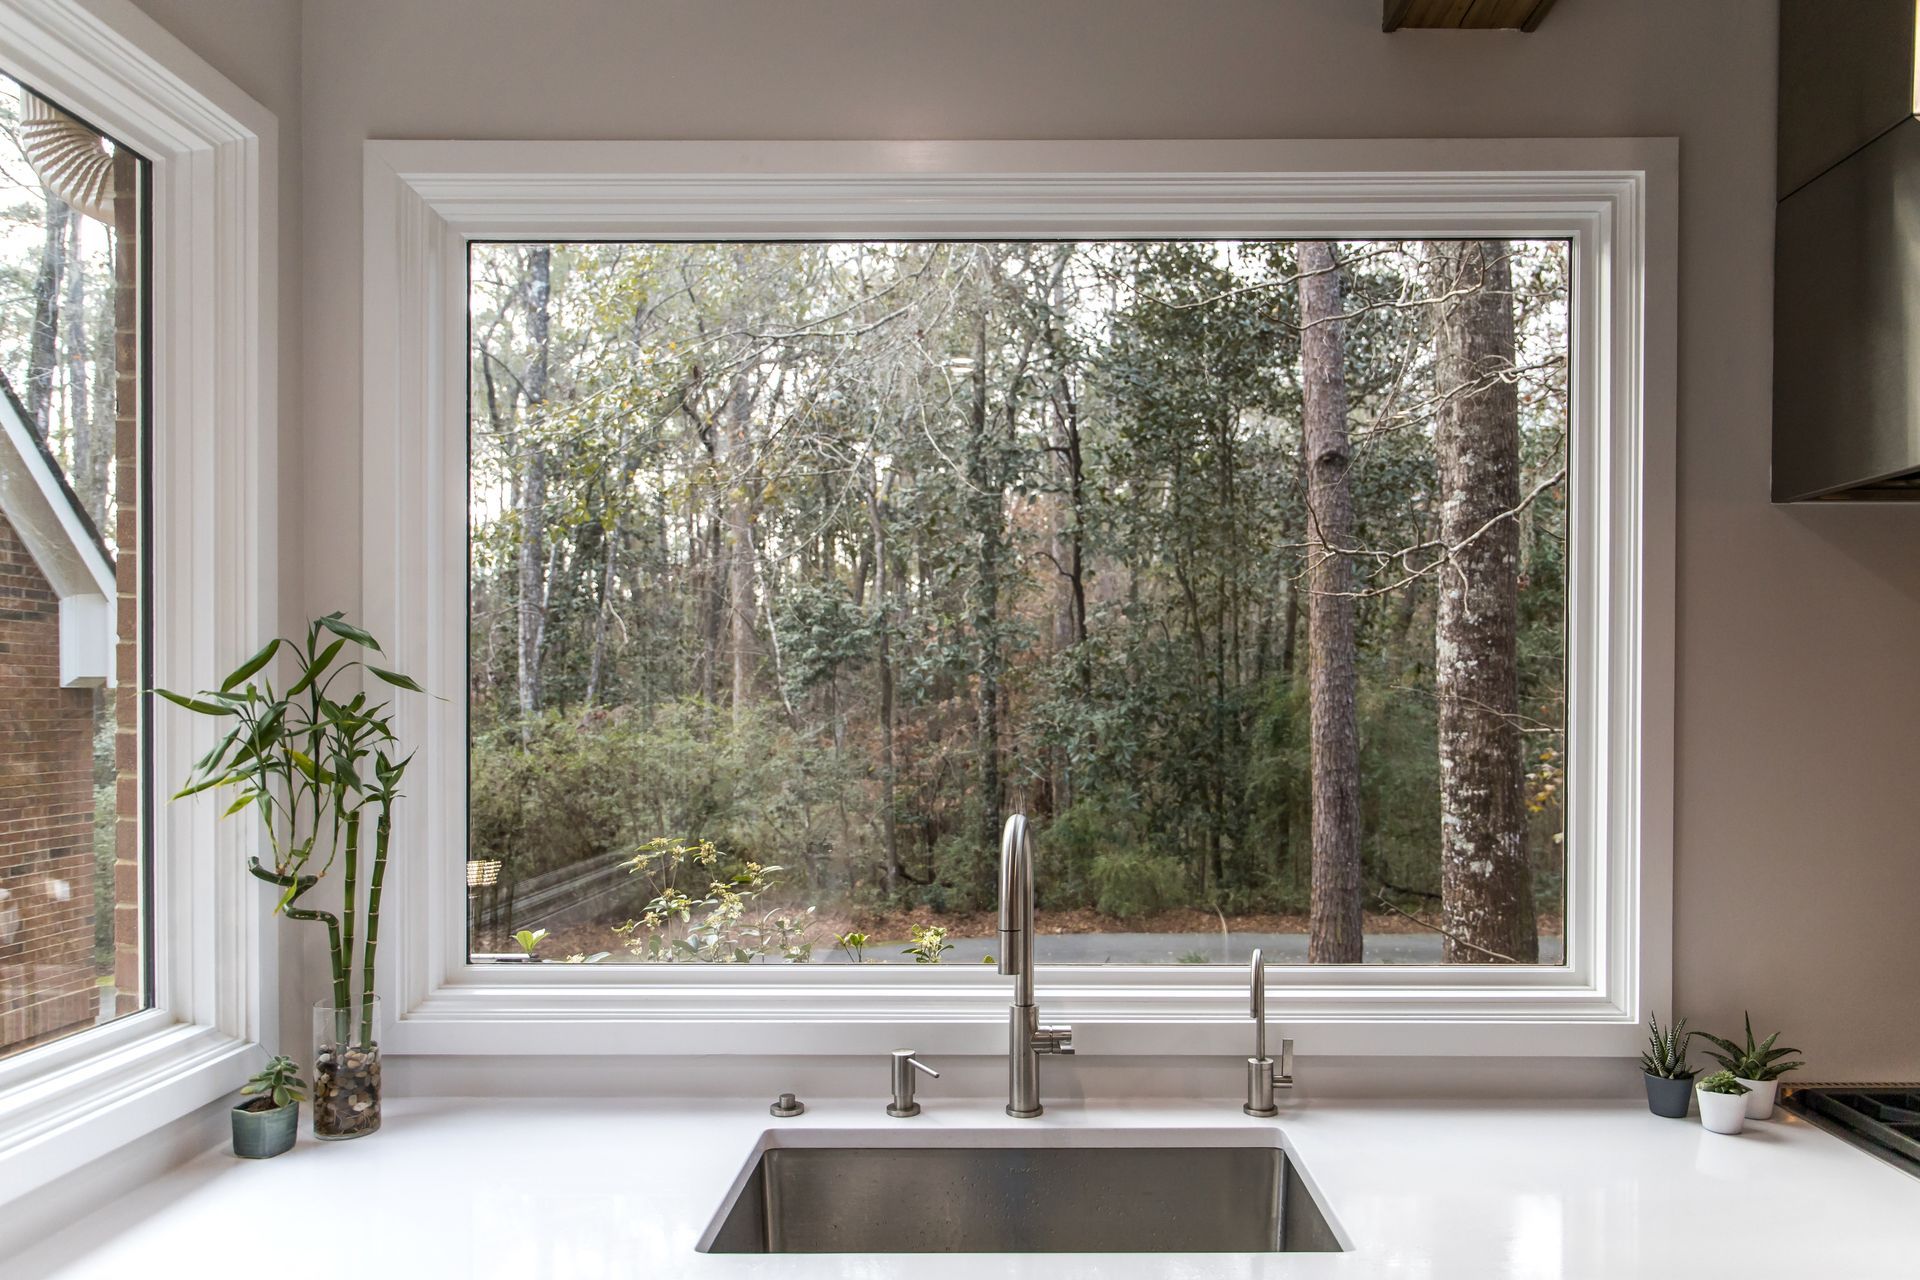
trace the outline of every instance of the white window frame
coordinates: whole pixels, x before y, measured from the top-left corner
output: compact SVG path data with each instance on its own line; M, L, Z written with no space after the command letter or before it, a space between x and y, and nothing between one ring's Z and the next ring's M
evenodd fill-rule
M957 143L589 143L369 141L364 155L363 613L396 661L440 698L402 700L397 730L420 751L398 819L387 898L400 923L382 957L389 1051L428 1054L851 1054L911 1043L941 1053L1004 1053L1008 981L976 966L471 966L466 961L467 253L472 240L1156 237L1563 237L1573 242L1572 459L1567 965L1563 967L1271 967L1269 1008L1307 1054L1622 1055L1634 1050L1647 1009L1665 1010L1671 987L1673 535L1677 145L1670 138L1488 141ZM1082 1054L1244 1053L1245 974L1228 967L1041 966L1037 985L1047 1017L1073 1021Z
M276 130L275 119L125 0L0 0L0 69L135 149L151 163L148 450L150 489L147 610L153 677L161 686L195 688L217 681L221 661L253 651L277 621L275 316ZM263 894L243 869L249 834L241 824L220 824L213 800L166 804L170 787L213 742L212 726L185 715L160 715L150 721L152 810L152 1007L0 1061L0 1204L13 1199L235 1089L276 1031L271 1000L277 972Z

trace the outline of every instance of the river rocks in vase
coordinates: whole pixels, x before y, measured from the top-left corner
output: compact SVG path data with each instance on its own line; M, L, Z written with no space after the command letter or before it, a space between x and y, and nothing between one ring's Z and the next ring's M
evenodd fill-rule
M314 1073L313 1111L315 1136L326 1139L355 1138L380 1128L380 1056L378 1046L367 1047L334 1045L323 1048L317 1056Z

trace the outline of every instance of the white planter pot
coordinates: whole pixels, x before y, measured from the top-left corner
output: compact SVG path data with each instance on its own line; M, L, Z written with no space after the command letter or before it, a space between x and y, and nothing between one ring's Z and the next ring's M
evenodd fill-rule
M1745 1113L1747 1118L1757 1120L1770 1120L1775 1108L1779 1084L1779 1080L1756 1081L1735 1077L1751 1091L1745 1097Z
M1747 1095L1726 1094L1704 1091L1695 1087L1702 1125L1710 1131L1721 1134L1733 1135L1741 1133L1746 1115Z

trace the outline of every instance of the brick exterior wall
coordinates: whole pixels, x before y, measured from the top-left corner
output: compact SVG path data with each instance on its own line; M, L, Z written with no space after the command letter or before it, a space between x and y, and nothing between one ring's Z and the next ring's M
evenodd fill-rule
M0 1052L92 1024L97 1006L93 956L95 907L93 750L94 690L61 688L59 672L59 613L57 597L9 523L0 515L0 892Z

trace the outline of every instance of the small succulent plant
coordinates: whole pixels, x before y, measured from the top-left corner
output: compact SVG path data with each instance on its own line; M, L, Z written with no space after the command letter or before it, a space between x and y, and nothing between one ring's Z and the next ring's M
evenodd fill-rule
M1734 1095L1743 1095L1750 1092L1749 1088L1739 1082L1731 1071L1721 1070L1706 1076L1699 1081L1698 1088L1701 1092Z
M1709 1053L1725 1070L1740 1078L1757 1082L1771 1081L1805 1065L1802 1061L1779 1062L1802 1051L1789 1047L1774 1047L1780 1032L1771 1033L1764 1041L1756 1043L1749 1015L1743 1015L1745 1020L1745 1045L1707 1033L1700 1033L1702 1038L1712 1043L1719 1051Z
M306 1098L306 1082L300 1078L298 1065L289 1057L282 1055L271 1059L262 1070L249 1079L239 1091L244 1095L256 1095L269 1100L276 1109Z
M1686 1018L1680 1018L1663 1032L1658 1023L1657 1015L1650 1015L1650 1047L1640 1055L1645 1074L1668 1079L1682 1079L1691 1077L1693 1073L1688 1063L1688 1043L1693 1033L1686 1031Z

